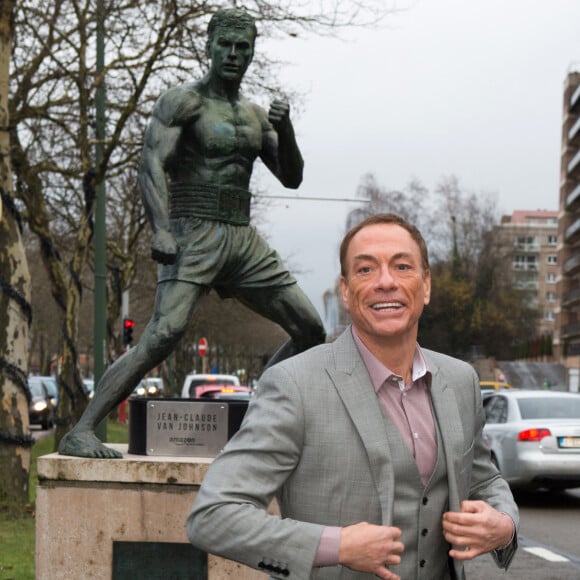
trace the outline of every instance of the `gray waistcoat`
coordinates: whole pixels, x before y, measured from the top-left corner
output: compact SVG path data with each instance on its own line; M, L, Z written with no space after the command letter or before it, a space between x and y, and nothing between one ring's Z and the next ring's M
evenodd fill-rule
M448 557L449 546L442 533L441 516L448 506L448 488L446 462L442 449L440 434L437 426L438 447L439 451L435 469L426 487L422 484L414 458L401 437L398 430L386 416L385 425L389 439L392 460L395 467L395 488L392 525L399 527L403 533L402 540L405 546L400 565L391 567L403 580L447 580L451 578L449 570Z

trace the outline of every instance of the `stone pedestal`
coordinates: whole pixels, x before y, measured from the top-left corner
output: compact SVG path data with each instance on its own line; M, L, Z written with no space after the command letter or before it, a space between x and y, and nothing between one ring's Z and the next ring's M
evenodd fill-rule
M51 454L39 458L36 509L36 580L61 580L65 578L92 578L100 580L148 580L172 578L176 580L264 580L268 576L240 564L199 551L189 544L185 530L185 520L212 458L183 458L133 455L127 454L127 445L110 445L124 453L120 460L79 458Z

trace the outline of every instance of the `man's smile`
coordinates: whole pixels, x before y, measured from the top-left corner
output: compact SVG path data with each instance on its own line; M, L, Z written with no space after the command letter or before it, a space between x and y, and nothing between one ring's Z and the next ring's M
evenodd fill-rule
M384 310L391 311L399 309L405 306L401 302L393 301L388 302L378 302L370 305L373 310Z

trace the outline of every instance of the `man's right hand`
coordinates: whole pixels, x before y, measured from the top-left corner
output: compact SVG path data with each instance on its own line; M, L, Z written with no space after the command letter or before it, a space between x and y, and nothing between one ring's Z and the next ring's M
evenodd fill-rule
M353 570L370 573L383 580L400 580L399 576L388 569L388 565L398 565L401 560L400 554L404 549L403 543L399 541L402 534L401 529L394 527L373 525L366 522L342 528L341 533L339 555L339 563Z
M151 248L151 255L153 259L162 264L167 265L175 263L177 255L177 244L173 235L168 230L159 230L153 234Z

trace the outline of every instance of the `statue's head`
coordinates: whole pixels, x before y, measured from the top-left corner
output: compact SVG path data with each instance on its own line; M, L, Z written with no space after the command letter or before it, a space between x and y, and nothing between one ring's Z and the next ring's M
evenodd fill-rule
M222 28L242 30L246 29L251 32L253 42L257 35L257 30L255 20L246 10L236 8L217 11L210 20L208 27L208 42L211 42L216 30Z
M253 57L255 39L257 35L255 20L249 13L242 9L233 8L216 12L212 17L208 26L208 36L206 50L211 62L212 73L224 78L233 79L237 77L241 79Z

